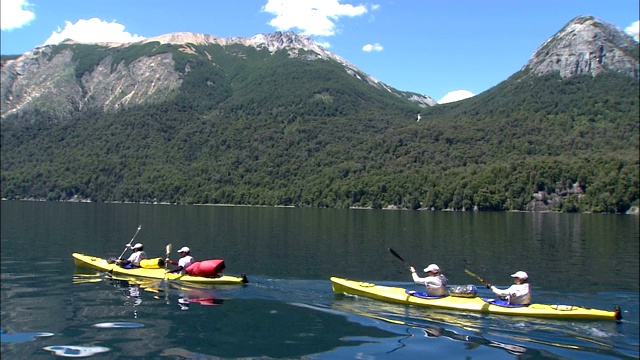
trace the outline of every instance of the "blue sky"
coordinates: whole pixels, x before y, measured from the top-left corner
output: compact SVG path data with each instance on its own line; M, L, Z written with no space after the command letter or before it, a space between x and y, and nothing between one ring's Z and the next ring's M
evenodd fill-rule
M71 38L82 42L109 41L127 42L174 32L191 32L215 35L221 37L250 37L257 34L289 30L312 37L316 42L355 65L366 73L400 90L411 91L430 96L439 101L447 95L467 96L488 90L522 68L540 45L576 16L591 15L621 28L637 38L640 8L638 0L423 0L380 0L372 2L333 0L180 0L1 0L1 54L22 54L44 44Z

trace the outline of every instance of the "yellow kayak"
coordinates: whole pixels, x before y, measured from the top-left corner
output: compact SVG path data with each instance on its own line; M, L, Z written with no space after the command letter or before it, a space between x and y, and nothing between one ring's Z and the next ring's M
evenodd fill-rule
M448 296L436 298L427 298L416 296L404 288L384 286L336 277L331 277L333 291L338 294L345 294L365 297L382 301L395 303L460 311L465 311L505 315L510 315L556 319L593 320L613 320L620 321L622 317L620 308L616 307L615 311L610 311L567 305L531 304L527 306L510 307L493 304L490 299L484 299L480 297L466 297Z
M109 263L106 259L78 253L72 253L76 266L82 266L98 270L112 274L124 275L133 277L163 280L163 279L198 284L243 284L249 282L244 274L240 277L224 275L216 277L208 277L192 276L187 274L183 275L172 273L165 273L165 268L123 268L113 263Z

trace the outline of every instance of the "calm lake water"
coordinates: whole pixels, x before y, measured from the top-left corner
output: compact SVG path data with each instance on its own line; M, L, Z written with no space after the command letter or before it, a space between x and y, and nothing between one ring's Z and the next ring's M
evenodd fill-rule
M638 216L582 214L524 213L496 213L270 208L32 202L1 201L1 318L3 359L52 359L61 346L93 347L106 351L92 356L97 359L377 359L438 358L495 359L637 359L639 355L639 221ZM452 284L478 284L464 272L465 267L499 286L509 286L514 270L528 271L534 293L534 302L577 305L605 309L622 306L624 322L549 320L449 312L393 304L333 294L329 277L337 276L395 286L415 287L403 262L390 254L389 247L419 269L433 262L438 263ZM134 242L142 242L149 257L163 256L166 244L191 247L195 259L224 258L228 275L248 274L249 285L193 288L176 283L130 284L75 266L71 254L77 252L108 258L118 257L141 224L142 228ZM488 289L478 287L480 295L489 295Z

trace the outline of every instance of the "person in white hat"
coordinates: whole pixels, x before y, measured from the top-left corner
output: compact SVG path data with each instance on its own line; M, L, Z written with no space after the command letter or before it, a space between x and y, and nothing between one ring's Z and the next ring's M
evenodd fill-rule
M181 257L178 262L173 261L168 258L167 257L166 262L178 266L175 269L166 271L169 273L176 273L178 272L183 275L186 274L186 270L190 265L194 263L194 258L190 254L190 249L185 246L178 250L178 253L180 253Z
M490 284L486 284L487 288L491 289L496 295L502 298L506 298L509 302L509 304L520 305L530 305L532 297L528 280L528 274L523 271L518 271L510 276L514 279L514 284L505 290L501 290Z
M132 253L127 260L116 260L116 264L123 267L140 267L141 260L146 259L147 255L143 249L143 244L137 242L132 248L129 243L125 247L131 247Z
M420 277L416 272L415 268L411 265L410 269L412 276L414 283L425 285L426 289L427 296L445 296L447 293L447 279L444 275L440 273L440 268L435 264L431 264L425 268L424 271L428 275L425 277Z

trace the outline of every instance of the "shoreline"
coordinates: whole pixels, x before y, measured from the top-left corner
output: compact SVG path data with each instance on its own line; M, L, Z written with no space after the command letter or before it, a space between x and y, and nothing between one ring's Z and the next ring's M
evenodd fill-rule
M546 210L536 210L532 211L524 210L484 211L476 208L471 210L462 210L446 209L438 210L431 208L421 208L414 210L399 207L391 205L384 208L374 209L371 207L359 207L355 206L347 208L350 210L375 210L398 211L423 211L446 212L492 212L535 213L555 213L562 214L562 212L545 209ZM252 207L275 208L313 208L311 207L302 207L279 205L253 205L231 204L183 204L164 202L102 202L106 204L128 204L151 205L193 206L207 206L230 207ZM42 199L11 199L1 198L0 201L20 201L43 202L56 202L79 203L100 203L95 201L77 199L67 200L59 200L53 201ZM640 206L632 206L629 210L623 213L613 213L615 215L640 215ZM612 213L604 213L582 212L579 214L612 214Z

